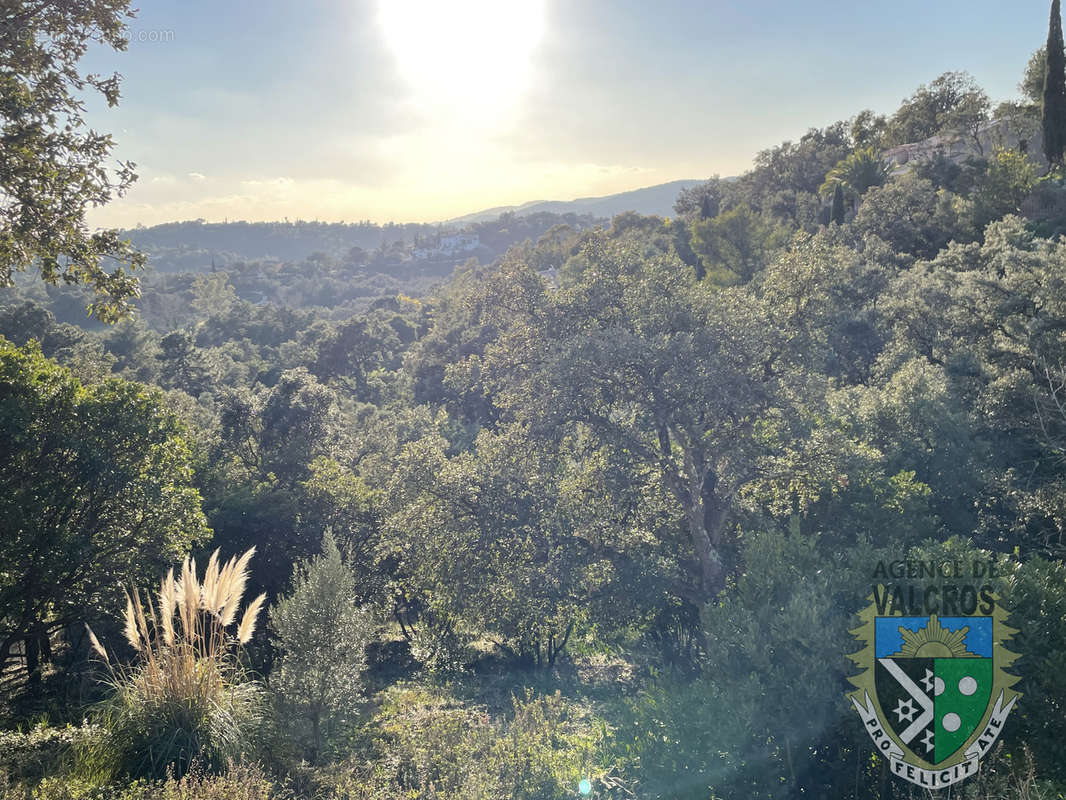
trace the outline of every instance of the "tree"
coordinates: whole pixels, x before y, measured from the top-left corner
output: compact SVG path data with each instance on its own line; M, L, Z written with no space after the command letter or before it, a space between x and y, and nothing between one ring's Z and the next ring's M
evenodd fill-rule
M817 539L800 533L748 532L744 535L744 559L748 568L719 602L705 607L702 615L707 637L702 676L685 684L660 679L627 703L628 709L612 740L632 758L644 797L677 800L703 800L710 797L780 798L811 796L845 796L830 789L834 779L856 768L840 755L861 742L862 730L841 726L841 716L850 712L837 699L850 667L844 654L853 649L848 632L851 612L862 595L866 548L842 553L819 547Z
M205 496L215 542L226 549L259 548L252 574L257 584L274 596L281 593L296 561L315 552L323 529L312 530L303 522L307 483L316 476L315 459L339 455L336 396L302 368L285 371L272 390L257 393L244 389L230 389L219 396L220 438L213 456L212 473ZM345 516L346 510L330 508L334 502L316 490L320 507L312 510L311 519L326 525L333 511ZM347 534L339 526L336 530L338 539ZM363 535L361 531L352 531L353 537ZM339 497L336 504L345 505Z
M12 286L13 273L35 267L46 283L86 283L97 293L89 311L108 322L128 313L128 300L138 294L137 280L126 270L141 268L146 260L113 230L91 233L85 219L86 210L122 195L136 179L133 163L121 161L113 174L106 167L113 148L112 136L85 129L83 119L85 91L98 91L112 107L119 100L119 76L84 75L77 64L92 43L123 50L126 46L125 20L133 15L126 0L72 0L68 2L13 0L0 7L0 286ZM118 265L109 273L101 262L113 260Z
M841 183L837 182L833 194L830 216L830 221L837 224L843 224L845 217L844 192Z
M34 675L41 655L47 655L51 636L65 627L115 609L124 582L146 579L208 534L198 492L192 486L191 457L180 421L165 408L161 392L117 379L83 387L67 370L44 358L34 343L21 350L0 338L0 668L6 666L17 643L25 642L28 666Z
M721 209L724 182L716 175L705 182L692 187L682 189L673 207L675 212L688 223L717 216Z
M824 196L833 193L839 188L856 208L865 191L884 184L889 174L888 167L875 152L872 148L863 148L850 154L835 165L827 174L825 180L820 189L820 193Z
M270 611L270 623L280 655L271 675L271 687L276 693L286 718L294 726L296 737L305 745L310 762L318 760L333 737L354 716L356 703L364 689L362 675L366 662L366 649L376 632L372 613L356 606L356 580L352 570L345 562L331 535L323 537L321 554L297 564L294 569L291 592L280 598Z
M595 624L603 634L614 632L638 616L632 607L645 608L655 591L633 591L662 557L645 547L650 537L649 512L661 506L653 490L645 492L641 504L621 509L630 492L620 486L613 494L602 491L603 465L599 454L584 454L569 441L557 445L550 436L536 437L524 426L510 424L497 433L481 431L472 450L447 458L443 440L431 436L406 448L399 461L390 493L396 511L388 518L392 549L402 561L401 569L430 610L418 624L431 625L439 619L454 620L475 634L484 633L502 650L526 667L552 667L565 651L575 630Z
M375 400L373 373L378 370L396 366L396 354L403 348L395 331L379 313L366 316L353 317L325 333L315 345L316 351L312 360L311 371L321 381L336 380L359 401L370 402Z
M548 294L532 272L517 266L501 271L485 288L487 305L495 309L499 334L480 357L463 365L468 380L487 387L516 418L528 420L545 435L561 436L575 427L583 429L637 475L652 470L657 485L672 500L691 552L693 598L719 591L725 583L731 532L740 491L753 480L770 472L774 438L766 426L787 417L781 389L790 352L786 341L778 340L760 305L739 288L713 289L703 284L673 256L645 257L637 243L592 239L584 250L589 264L580 283L567 290Z
M1043 89L1043 110L1042 115L1045 153L1051 166L1062 165L1064 153L1066 149L1066 53L1064 49L1060 4L1060 0L1052 0L1048 37L1046 49L1046 70Z
M969 132L977 125L987 119L989 103L987 96L967 72L948 72L938 77L927 86L920 86L911 97L904 100L901 106L889 120L882 146L890 147L924 140L946 129L962 129Z
M788 231L780 225L754 211L746 205L740 205L711 219L700 220L693 225L691 247L701 260L702 270L697 271L701 278L705 276L715 285L729 285L748 282L758 270L766 266L775 251L788 241Z
M908 254L920 258L932 258L952 240L966 241L972 238L972 231L959 213L955 196L945 190L938 191L931 181L908 173L893 181L870 191L866 194L854 220L855 229L862 234L874 234L890 245L896 252Z
M212 378L204 360L202 351L197 348L189 334L183 331L176 331L166 335L159 343L160 351L155 357L160 364L161 383L164 387L181 389L196 398L212 385Z
M13 304L0 308L0 335L21 347L33 338L39 343L43 353L49 357L53 357L60 351L71 348L84 341L86 337L85 332L76 326L57 322L52 312L29 299L19 304Z
M875 114L872 110L866 109L854 117L850 122L850 135L854 145L860 148L872 148L879 147L887 125L887 119L882 115Z
M984 174L978 178L973 197L976 229L983 230L988 223L1011 213L1017 213L1021 204L1030 194L1037 180L1037 166L1025 154L1012 150L999 150L991 158Z
M1017 87L1026 99L1031 103L1035 105L1042 103L1045 78L1047 70L1047 49L1043 46L1032 54L1028 63L1022 80Z
M1036 550L1061 556L1066 540L1066 512L1061 501L1066 478L1058 445L1063 433L1058 407L1063 398L1055 375L1066 351L1066 293L1062 279L1066 251L1061 242L1037 238L1018 217L1009 216L986 227L983 244L951 245L929 264L900 274L886 294L885 312L897 331L896 349L913 354L942 369L949 380L953 402L967 411L973 431L957 438L975 443L969 448L980 467L981 489L957 493L972 498L975 520L971 530L996 549Z

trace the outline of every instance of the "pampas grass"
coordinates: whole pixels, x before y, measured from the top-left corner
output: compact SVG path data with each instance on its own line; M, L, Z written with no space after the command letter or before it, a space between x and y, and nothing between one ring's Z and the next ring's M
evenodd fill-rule
M261 595L246 605L236 631L232 631L246 586L253 548L221 565L218 550L210 558L202 581L198 580L195 560L187 557L176 576L173 569L162 579L155 600L136 591L128 593L123 632L137 656L132 667L116 666L90 629L90 642L107 666L114 695L98 708L98 719L106 733L84 756L91 771L103 777L118 775L161 777L169 774L183 775L194 762L216 770L248 753L260 727L265 706L261 687L244 673L237 660L237 649L250 640L266 595Z

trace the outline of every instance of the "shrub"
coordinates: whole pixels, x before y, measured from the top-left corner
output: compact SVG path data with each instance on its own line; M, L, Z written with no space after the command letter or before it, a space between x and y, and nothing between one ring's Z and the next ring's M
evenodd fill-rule
M170 778L164 781L136 780L129 784L94 787L83 779L68 775L51 777L32 787L25 785L5 786L0 780L0 800L281 800L292 796L279 791L259 767L252 765L235 765L224 775L214 775L196 766L181 778Z
M382 710L367 733L370 738L364 754L349 761L346 772L332 780L334 796L341 800L383 800L404 797L431 797L440 800L547 800L576 797L580 779L589 778L596 784L599 798L615 797L606 785L613 781L596 756L599 737L561 695L536 696L530 692L512 699L511 713L506 718L494 720L482 710L463 707L424 690L396 689L387 693Z
M108 665L114 694L95 711L104 734L82 753L82 763L99 777L184 775L195 761L212 771L245 754L261 725L264 706L261 687L246 676L236 659L236 648L250 640L265 594L248 603L235 633L231 633L245 588L252 549L220 566L217 550L210 560L201 583L197 580L195 560L186 559L177 580L172 570L162 582L156 605L136 592L126 598L125 637L138 654L139 662L134 668L113 666L105 650L90 630L92 645Z
M46 775L56 771L74 748L92 738L97 732L92 726L72 727L50 727L39 725L26 732L14 731L0 731L0 787L6 781L38 781Z
M446 615L430 612L424 614L412 631L410 641L410 651L413 658L420 663L428 674L440 677L457 675L465 671L467 659L467 645L465 639L458 633L456 621Z
M316 761L333 738L354 715L356 703L364 688L361 676L366 662L366 648L375 633L372 613L356 606L356 580L351 568L345 564L333 539L327 534L323 541L323 555L296 564L292 592L280 599L270 612L271 626L277 635L276 642L281 654L271 677L271 687L277 694L280 705L310 761Z

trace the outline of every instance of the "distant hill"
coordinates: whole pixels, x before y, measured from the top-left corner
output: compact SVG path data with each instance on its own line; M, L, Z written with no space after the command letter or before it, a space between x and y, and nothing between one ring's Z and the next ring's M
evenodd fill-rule
M368 221L344 224L314 221L278 222L207 222L200 220L169 223L123 231L136 247L148 255L151 266L165 272L200 272L242 261L257 260L300 261L317 252L336 260L398 263L407 259L418 242L430 247L443 229L469 228L480 236L480 247L457 258L461 261L474 256L486 264L514 243L537 238L554 225L563 222L579 229L629 210L648 215L672 216L675 201L683 189L700 184L702 180L680 180L612 195L563 201L535 201L516 206L495 207L440 223L375 224ZM522 218L520 224L499 217L508 211Z
M581 198L569 201L534 201L515 206L496 207L448 220L445 224L460 225L496 219L501 213L512 212L519 216L543 212L559 214L573 213L601 218L610 218L625 211L635 211L644 215L674 216L673 205L681 191L704 182L704 180L676 180L675 181L616 194L599 197Z

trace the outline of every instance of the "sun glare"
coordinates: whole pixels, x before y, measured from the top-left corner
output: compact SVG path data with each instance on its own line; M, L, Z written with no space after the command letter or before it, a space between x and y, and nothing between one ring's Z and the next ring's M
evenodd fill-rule
M418 103L432 107L435 114L491 116L497 118L511 108L530 80L532 54L544 32L545 0L379 0L379 19L385 39L396 59L400 74L410 86Z

